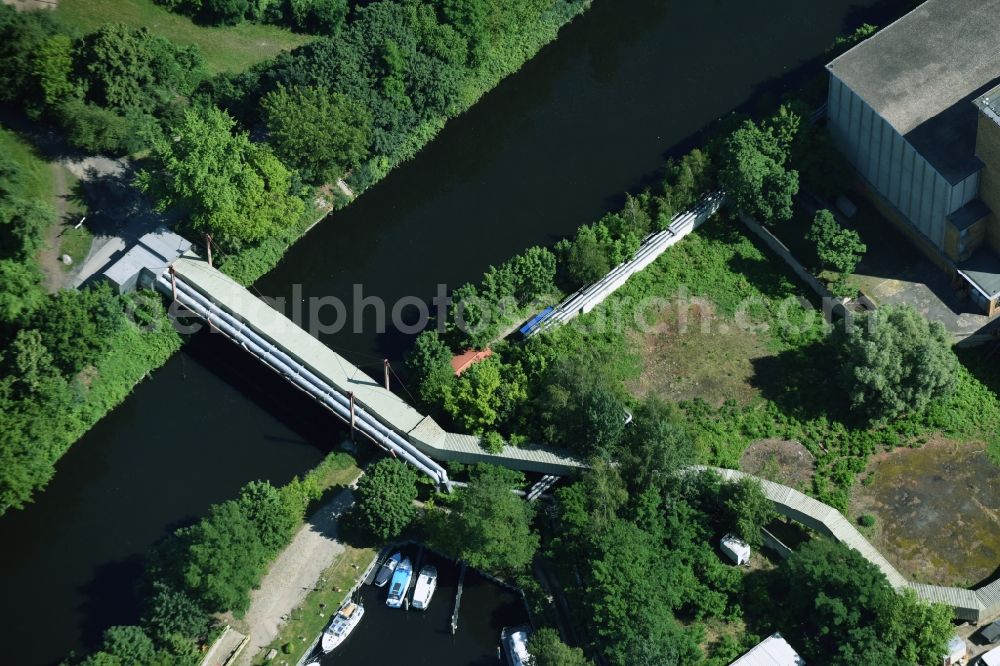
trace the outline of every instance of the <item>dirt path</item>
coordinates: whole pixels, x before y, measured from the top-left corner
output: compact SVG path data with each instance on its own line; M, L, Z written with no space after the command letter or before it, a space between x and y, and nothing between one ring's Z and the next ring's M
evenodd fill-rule
M49 164L53 176L54 194L52 204L55 211L55 222L48 229L44 235L43 244L37 255L37 263L43 274L43 286L47 292L53 293L66 285L68 276L62 265L60 258L60 246L59 237L64 228L67 213L66 198L69 194L64 169L57 161Z
M298 606L315 586L320 576L345 549L337 539L337 525L340 518L353 502L353 492L349 489L344 489L332 498L308 519L289 545L274 562L258 589L251 594L251 606L244 619L249 631L250 643L241 655L238 664L249 665L259 650L274 641L285 618Z

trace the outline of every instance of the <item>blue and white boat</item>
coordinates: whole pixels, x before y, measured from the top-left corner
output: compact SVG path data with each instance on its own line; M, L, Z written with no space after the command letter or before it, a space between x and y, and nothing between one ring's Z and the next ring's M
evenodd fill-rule
M412 561L408 558L404 558L396 568L391 580L387 601L387 606L393 608L397 608L401 607L408 590L413 573Z
M383 587L388 583L396 568L402 559L401 553L397 552L389 557L382 565L374 581L375 587Z

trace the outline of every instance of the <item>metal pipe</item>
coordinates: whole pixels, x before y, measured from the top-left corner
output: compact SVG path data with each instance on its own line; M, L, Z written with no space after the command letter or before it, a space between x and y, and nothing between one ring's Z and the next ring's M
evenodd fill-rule
M350 412L348 399L341 395L338 390L317 377L300 363L292 359L242 321L224 310L182 280L174 280L176 285L182 293L183 299L192 302L185 305L202 316L212 325L282 374L289 380L320 401L346 422L350 422ZM446 470L395 432L388 428L361 408L357 408L357 414L360 425L359 429L377 444L395 452L439 483L449 487ZM164 284L162 277L157 282Z

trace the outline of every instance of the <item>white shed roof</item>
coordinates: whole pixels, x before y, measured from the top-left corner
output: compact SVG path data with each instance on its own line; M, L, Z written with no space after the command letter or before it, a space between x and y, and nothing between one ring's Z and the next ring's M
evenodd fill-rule
M778 631L770 636L734 662L729 666L804 666L806 662L795 651Z

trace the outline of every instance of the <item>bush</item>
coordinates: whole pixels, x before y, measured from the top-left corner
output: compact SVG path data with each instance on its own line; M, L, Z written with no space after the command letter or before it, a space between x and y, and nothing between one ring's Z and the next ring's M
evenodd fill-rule
M951 349L947 332L942 324L929 321L911 307L887 305L861 318L856 324L838 330L833 340L842 367L841 382L856 410L876 422L888 420L909 412L919 413L935 400L948 394L954 386L958 369L958 361Z
M866 528L874 527L877 521L875 516L870 514L863 514L859 517L858 521L860 525Z

